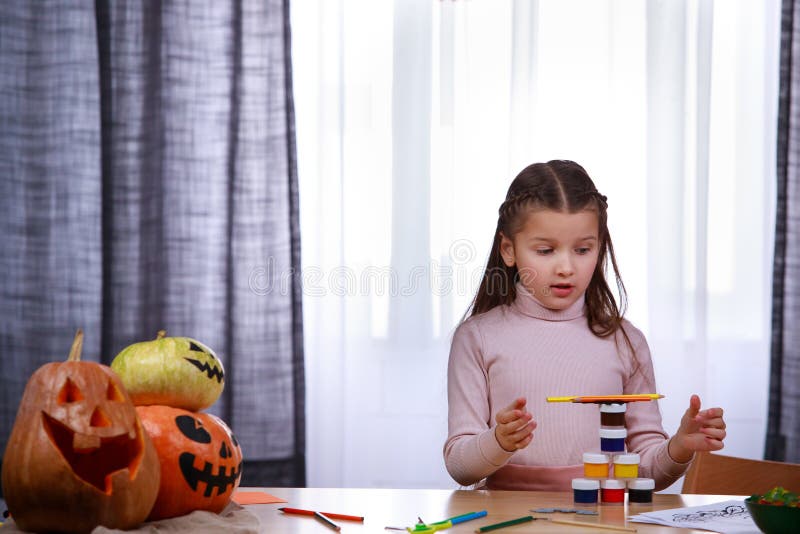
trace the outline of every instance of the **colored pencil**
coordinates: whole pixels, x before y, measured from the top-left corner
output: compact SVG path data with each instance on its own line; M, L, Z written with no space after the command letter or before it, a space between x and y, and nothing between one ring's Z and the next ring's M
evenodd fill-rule
M597 529L612 530L630 532L637 532L637 529L632 527L627 527L619 525L615 525L599 523L595 523L558 519L550 519L550 523L555 523L567 525L593 528Z
M481 533L486 532L519 524L532 521L538 519L532 516L525 516L518 518L482 527L475 530L476 533Z
M324 515L332 519L335 519L364 522L364 516L357 516L326 512L320 512ZM316 511L310 510L298 509L296 508L282 507L277 509L288 514L292 514L314 516Z
M314 512L314 517L327 526L333 530L337 531L341 531L341 527L335 523L330 519L323 514L319 512Z
M483 511L473 512L449 518L449 521L454 525L467 521L484 517L488 514L486 510L481 510Z
M622 403L626 402L645 401L657 400L664 397L664 395L658 394L629 394L625 395L601 395L577 396L547 397L547 402L569 402L586 403L609 402L618 402Z
M420 521L413 529L409 527L407 530L414 533L421 534L426 534L450 528L455 525L464 522L487 516L487 510L482 510L482 511L466 513L433 523L426 524Z

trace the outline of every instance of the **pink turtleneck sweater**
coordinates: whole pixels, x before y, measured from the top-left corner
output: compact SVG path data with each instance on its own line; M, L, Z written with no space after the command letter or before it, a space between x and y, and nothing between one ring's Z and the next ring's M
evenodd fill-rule
M632 394L657 392L650 352L643 334L626 320L624 327L635 349L640 369L634 374L629 350L622 336L599 338L589 331L582 297L567 309L556 311L544 307L518 283L516 300L509 306L500 306L467 320L456 329L452 343L448 368L448 437L444 447L444 457L447 470L457 483L467 486L486 480L487 488L556 491L571 490L571 479L583 476L582 453L600 451L600 418L598 404L546 403L547 396ZM668 436L663 429L657 401L627 403L627 451L641 454L639 476L655 479L657 489L663 489L678 479L689 465L674 462L667 453ZM527 407L537 424L532 442L523 450L508 453L497 442L494 432L496 414L520 396L527 397Z

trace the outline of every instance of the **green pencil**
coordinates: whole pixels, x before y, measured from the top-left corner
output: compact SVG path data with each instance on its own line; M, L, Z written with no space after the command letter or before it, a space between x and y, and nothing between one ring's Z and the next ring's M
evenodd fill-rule
M478 528L475 532L477 533L481 533L490 531L519 524L535 520L536 518L531 515L522 517Z

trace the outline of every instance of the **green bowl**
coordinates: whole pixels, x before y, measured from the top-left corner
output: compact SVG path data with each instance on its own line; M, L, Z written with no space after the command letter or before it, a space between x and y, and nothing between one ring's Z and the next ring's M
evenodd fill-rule
M759 529L766 534L797 534L800 530L800 508L777 505L760 504L756 501L751 501L752 497L745 499L745 504L752 518Z

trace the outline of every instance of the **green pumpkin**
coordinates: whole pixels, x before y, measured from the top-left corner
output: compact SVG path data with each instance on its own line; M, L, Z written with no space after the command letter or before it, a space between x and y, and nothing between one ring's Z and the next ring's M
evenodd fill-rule
M132 344L121 351L111 363L111 367L120 377L134 404L138 406L151 405L165 405L192 411L198 411L210 407L219 397L224 387L224 367L211 349L196 340L185 337L165 337L165 333L162 329L155 340Z

